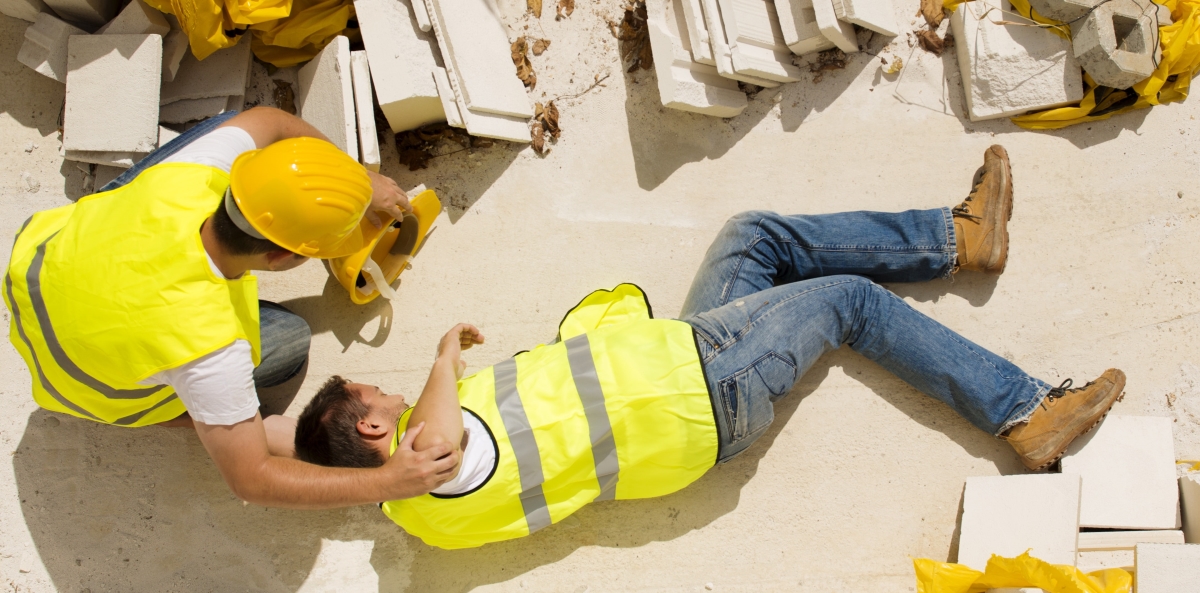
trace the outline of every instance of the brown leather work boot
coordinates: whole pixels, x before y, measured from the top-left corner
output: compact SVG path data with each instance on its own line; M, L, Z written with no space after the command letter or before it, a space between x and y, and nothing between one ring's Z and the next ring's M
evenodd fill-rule
M1121 394L1126 382L1125 374L1117 369L1108 369L1100 377L1081 388L1071 389L1072 381L1068 378L1060 387L1052 389L1026 423L1019 424L1010 429L1003 438L1010 443L1026 467L1032 470L1040 470L1049 466L1059 459L1073 440L1098 425Z
M1013 197L1012 193L1011 170L1007 153L1002 146L994 145L985 150L984 164L977 173L975 185L968 198L952 210L956 237L957 253L957 269L996 273L1002 273L1007 262L1008 238L1006 223L1011 217Z

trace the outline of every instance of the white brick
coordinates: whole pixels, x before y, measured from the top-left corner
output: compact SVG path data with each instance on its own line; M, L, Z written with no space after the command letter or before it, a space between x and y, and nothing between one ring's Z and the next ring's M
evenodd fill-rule
M103 35L99 36L74 36L69 38L63 145L66 150L136 152L148 152L156 147L158 138L159 90L161 79L161 37L157 35ZM119 100L114 99L114 89L119 89Z
M1080 494L1080 477L1073 474L1035 474L968 478L964 489L958 563L983 571L991 554L1014 558L1029 549L1032 556L1054 564L1075 565L1076 559Z
M49 6L54 12L65 20L87 30L92 31L110 21L116 14L120 6L119 0L45 0L45 4Z
M829 49L835 47L833 42L823 35L817 23L813 0L775 0L775 4L779 18L784 41L795 55L801 55Z
M17 60L21 63L50 78L66 83L68 38L73 35L86 35L87 33L47 13L40 13L32 25L25 30L24 41L18 53Z
M0 0L0 13L4 14L11 17L27 21L34 22L38 14L49 11L49 9L42 0Z
M506 30L499 18L499 11L491 0L429 0L428 6L444 61L457 77L459 92L467 107L473 111L527 118L533 117L533 108L511 59L510 44Z
M886 36L898 36L899 29L896 22L893 4L891 0L833 0L836 17L840 20L858 25Z
M1001 11L995 10L985 19L983 14L992 7L1013 10L1007 0L978 0L963 5L950 16L958 60L963 80L968 112L972 121L995 119L1068 104L1082 99L1083 91L1081 68L1072 51L1070 42L1048 31L1021 25L996 25L988 20Z
M439 49L433 35L421 31L411 11L416 4L423 4L423 0L416 0L415 4L408 0L356 0L355 7L368 59L376 98L393 132L401 132L446 119L437 90L430 73L441 66Z
M461 128L465 128L465 123L462 118L446 71L442 68L436 68L433 72L433 76L438 92L439 97L441 101L447 124L452 127Z
M1092 432L1077 439L1069 446L1061 462L1062 472L1082 475L1083 493L1080 520L1081 526L1120 529L1177 529L1179 492L1176 477L1171 418L1162 417L1110 415Z
M325 134L335 146L357 159L359 154L354 100L352 87L349 40L344 36L337 36L315 59L298 71L298 82L299 90L296 101L299 116Z
M190 51L185 52L176 75L172 81L162 84L161 105L166 105L181 100L244 95L250 71L251 55L250 40L248 35L243 35L239 43L232 47L218 50L202 61L196 59Z
M1179 482L1184 537L1188 543L1200 543L1200 472L1194 472L1179 478Z
M211 97L200 99L188 99L174 102L160 107L159 120L162 123L177 124L206 119L224 112L228 109L229 97Z
M1133 550L1138 543L1184 543L1184 535L1182 531L1174 530L1106 531L1086 531L1079 534L1078 545L1079 551L1116 550Z
M364 51L353 51L351 55L351 77L354 95L359 145L359 161L371 171L379 171L381 163L379 144L375 122L374 105L374 100L368 63L368 54Z
M733 50L727 37L721 11L717 0L701 0L703 11L703 16L707 25L709 38L716 67L720 76L734 80L768 88L779 87L780 82L768 79L740 71L735 67L733 59Z
M775 7L771 0L716 0L734 70L740 73L779 82L792 82L800 79L801 71L792 62L792 52L785 43Z
M157 34L164 37L170 30L171 26L163 13L149 6L141 0L133 0L112 20L96 31L96 34Z
M714 66L704 65L693 61L689 46L680 36L688 33L682 22L682 7L677 0L650 0L647 4L649 37L651 42L655 69L661 101L665 107L720 117L732 117L742 112L747 104L746 96L738 87L735 81L721 77Z
M835 45L846 53L854 53L858 51L857 37L854 28L851 24L838 19L833 4L833 0L813 0L813 6L817 25L823 36L827 38Z
M163 46L163 56L162 79L164 83L172 81L176 76L183 58L190 48L189 40L186 34L182 29L173 15L166 15L172 30L164 37Z
M1136 548L1136 593L1195 593L1200 585L1200 544L1139 544Z
M1083 572L1086 573L1113 568L1118 568L1132 571L1135 563L1135 554L1133 548L1123 550L1110 550L1078 551L1076 566Z
M687 33L687 40L694 60L702 64L715 66L716 64L709 36L708 26L705 19L701 0L682 0L679 7L684 21L684 27Z

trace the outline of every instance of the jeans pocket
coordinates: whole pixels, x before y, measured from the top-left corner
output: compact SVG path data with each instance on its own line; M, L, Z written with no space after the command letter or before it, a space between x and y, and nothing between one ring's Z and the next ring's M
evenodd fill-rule
M774 418L773 401L789 391L796 378L796 368L788 361L772 352L763 356L753 363L719 382L718 387L724 415L729 428L731 445L747 439L754 440L770 425Z

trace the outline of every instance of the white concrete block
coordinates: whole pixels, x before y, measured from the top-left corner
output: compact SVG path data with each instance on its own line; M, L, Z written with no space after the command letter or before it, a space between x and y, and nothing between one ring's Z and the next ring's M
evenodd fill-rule
M351 78L351 63L349 40L344 36L338 36L321 53L298 72L299 91L296 100L298 115L323 133L339 148L357 159L359 154L354 99Z
M738 87L735 81L721 77L715 67L693 62L689 46L680 36L688 34L679 0L651 0L647 3L649 36L651 44L660 97L664 106L676 109L720 117L732 117L742 112L747 104L746 96Z
M444 68L435 68L433 72L433 76L435 83L445 116L446 121L449 126L459 128L465 128L465 124L461 115L447 74Z
M163 13L151 7L141 0L133 0L113 19L96 31L96 34L157 34L165 37L171 30L171 26Z
M1068 448L1061 462L1062 472L1082 475L1083 491L1080 521L1082 526L1121 529L1176 529L1179 492L1176 476L1171 418L1163 417L1109 415L1096 429L1074 441Z
M163 46L163 60L162 79L164 83L174 80L184 56L190 49L189 39L173 15L166 15L168 21L171 25L171 31L164 37Z
M1184 543L1184 532L1177 530L1141 530L1139 531L1085 531L1079 534L1078 545L1079 551L1122 550L1133 550L1137 543Z
M784 41L795 55L801 55L829 49L835 47L834 43L822 33L817 23L813 0L775 0L775 4L779 18Z
M128 169L150 153L146 152L119 152L66 150L62 153L64 159L72 161Z
M528 118L533 117L533 109L523 84L517 76L511 57L510 42L506 29L492 0L429 0L428 6L444 62L452 66L458 82L459 92L467 107L473 111Z
M692 54L692 58L698 63L715 66L716 64L709 36L709 31L704 15L704 10L701 0L681 0L679 8L683 17L687 41Z
M56 14L65 20L88 31L92 31L108 22L116 15L120 5L120 0L44 0L46 5L50 7Z
M993 16L983 17L990 8L1012 9L1007 0L976 0L953 12L951 18L957 56L963 79L968 113L972 121L995 119L1068 104L1083 99L1083 86L1081 68L1072 51L1070 42L1048 31L1022 25L998 25L991 22Z
M354 96L359 146L359 161L371 171L379 171L381 163L380 150L375 122L374 102L367 55L366 51L353 51L351 55L351 78Z
M252 57L249 36L243 35L238 44L232 47L219 50L212 54L202 61L196 59L190 51L185 52L175 77L169 82L163 83L161 101L164 106L181 100L244 95L249 74Z
M992 554L1014 558L1029 549L1032 556L1054 564L1075 565L1076 560L1081 484L1078 474L1034 474L968 478L965 485L959 546L958 563L983 571Z
M792 52L785 43L776 9L771 0L716 0L734 70L740 73L779 82L792 82L800 79L802 71L792 63Z
M192 121L202 120L222 113L228 109L229 97L211 97L200 99L188 99L174 102L161 107L159 111L159 123L180 124Z
M54 80L66 83L68 38L73 35L86 35L87 33L47 13L39 13L32 25L25 29L24 40L16 57L19 62Z
M1195 593L1200 587L1200 544L1139 544L1136 548L1135 556L1136 566L1136 580L1135 584L1137 593Z
M822 34L845 53L854 53L858 51L857 36L852 25L837 18L833 4L833 0L813 0L814 13L817 25Z
M730 42L727 38L721 10L718 4L718 0L700 0L703 7L703 15L708 28L711 47L716 67L720 76L734 80L769 88L779 86L780 82L738 71L734 65Z
M1108 550L1078 551L1076 567L1085 573L1114 568L1118 568L1130 571L1134 569L1135 561L1133 548L1123 550ZM1039 588L1034 591L1041 591Z
M423 33L412 11L418 5L424 7L423 0L356 0L355 6L368 59L376 98L393 132L410 130L426 124L448 119L430 73L441 66L441 54L433 34Z
M49 9L42 0L0 0L0 13L15 18L31 22L35 21L38 14L49 11Z
M68 72L66 86L63 145L66 150L143 152L152 151L158 143L159 89L161 78L161 37L157 35L104 35L100 36L72 36L68 43ZM114 89L119 89L119 101L114 95Z
M840 20L857 25L884 35L894 37L900 32L896 21L894 8L891 0L833 0L836 17Z
M181 134L172 129L160 125L159 131L158 147L161 148L179 136Z
M1194 472L1179 478L1183 533L1188 543L1200 543L1200 472Z
M104 165L96 165L94 172L94 187L96 191L125 172L126 168Z

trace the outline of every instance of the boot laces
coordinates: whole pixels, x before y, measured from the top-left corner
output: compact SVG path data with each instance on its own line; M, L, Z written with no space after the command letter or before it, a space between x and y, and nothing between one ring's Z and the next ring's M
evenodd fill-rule
M1050 389L1043 401L1042 407L1044 408L1047 401L1052 404L1058 399L1070 394L1082 391L1086 389L1094 383L1094 381L1090 381L1082 387L1078 388L1072 388L1073 384L1073 380L1070 377L1061 383L1059 387Z

